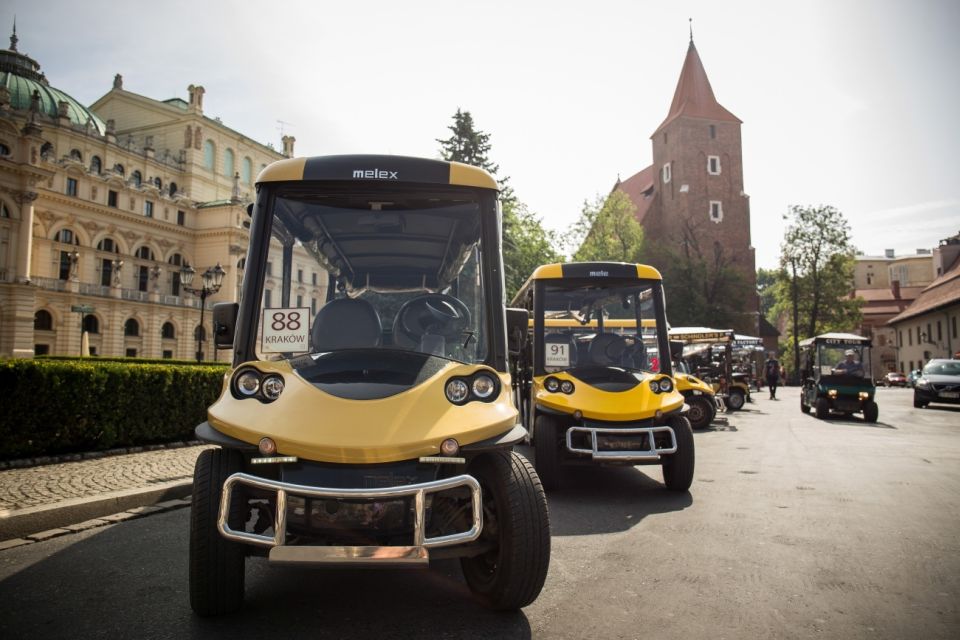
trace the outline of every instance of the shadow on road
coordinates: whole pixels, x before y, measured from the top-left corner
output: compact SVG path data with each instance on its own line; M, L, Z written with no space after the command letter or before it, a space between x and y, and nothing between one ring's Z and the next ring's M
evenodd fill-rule
M54 540L14 550L23 568L0 582L0 600L9 615L0 616L0 637L11 638L182 638L227 639L263 637L290 638L449 638L476 637L530 639L532 633L525 613L503 613L487 610L471 597L456 561L435 561L429 570L306 569L269 566L264 559L247 560L245 607L238 613L211 619L198 618L190 609L188 591L188 510L179 510L105 528L47 557Z
M858 427L865 427L898 430L895 426L878 420L876 423L870 423L861 418L854 418L850 416L830 415L824 421L834 424ZM816 416L810 416L812 419L817 420Z
M960 413L960 406L929 405L926 405L923 410L926 411L938 411Z
M563 468L563 478L560 490L549 493L548 497L551 519L551 532L553 536L570 536L623 531L634 527L647 516L681 510L691 505L694 501L688 492L678 493L667 491L662 483L653 479L637 467L570 466ZM645 467L653 474L659 474L658 467Z

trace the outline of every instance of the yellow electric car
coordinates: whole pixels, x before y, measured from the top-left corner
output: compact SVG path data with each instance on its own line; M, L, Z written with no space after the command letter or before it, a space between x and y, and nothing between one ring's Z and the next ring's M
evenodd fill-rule
M271 564L426 567L432 558L459 558L467 586L482 601L495 609L519 609L536 599L544 582L550 557L550 533L545 495L533 466L511 448L527 437L511 397L497 185L487 172L461 164L394 156L357 155L282 160L265 168L257 181L240 303L217 304L213 311L216 346L233 349L233 367L196 436L221 447L202 452L195 469L190 538L190 598L193 609L203 615L224 613L243 604L245 557L265 556ZM527 314L508 314L525 331Z
M676 390L671 367L662 283L659 271L646 265L597 262L543 265L537 268L515 297L511 306L525 309L534 316L530 348L519 351L517 395L527 427L532 427L536 469L546 489L559 488L564 465L582 464L662 465L666 487L675 491L687 491L692 481L694 466L694 442L682 395Z
M698 378L689 371L687 363L682 357L683 342L670 340L673 358L673 375L677 389L683 396L689 409L686 415L694 430L707 429L716 417L718 411L723 409L723 405L713 386Z
M683 355L694 375L711 386L728 410L732 412L742 409L746 402L751 401L749 378L749 374L734 372L733 367L733 352L736 336L733 330L724 330L702 327L672 327L669 332L670 341L679 341L684 344Z

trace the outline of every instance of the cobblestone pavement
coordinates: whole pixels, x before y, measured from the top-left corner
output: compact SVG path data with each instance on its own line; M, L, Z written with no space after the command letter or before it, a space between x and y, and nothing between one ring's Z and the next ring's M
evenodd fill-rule
M179 448L151 451L79 461L0 471L0 510L13 510L55 503L63 500L97 496L102 494L126 489L147 488L152 485L191 478L197 456L208 446L192 446Z

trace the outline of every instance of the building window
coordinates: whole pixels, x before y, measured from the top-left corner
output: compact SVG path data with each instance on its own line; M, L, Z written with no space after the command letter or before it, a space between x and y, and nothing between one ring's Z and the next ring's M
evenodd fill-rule
M0 218L11 218L10 213L5 203L0 202Z
M867 285L871 285L872 283L873 275L868 273L866 276L866 281Z
M172 359L173 357L173 351L171 350L163 350L162 355L163 353L162 358L165 359Z
M163 339L175 339L175 328L173 324L169 322L165 322L162 326L161 335Z
M144 213L145 217L152 218L154 214L154 203L150 201L144 201Z
M171 279L171 293L175 296L179 296L181 283L180 276L180 271L178 267L177 269L171 269L172 276ZM186 264L180 253L175 253L168 259L168 263L176 267L186 266Z
M117 253L119 252L118 247L114 240L109 237L107 237L100 240L97 245L97 250L105 252Z
M138 337L140 334L140 326L138 321L134 318L130 318L125 321L124 327L124 335L128 337Z
M101 286L111 286L112 282L113 268L113 260L109 259L101 259L101 277L100 282Z
M665 163L662 168L662 178L664 183L669 183L672 177L671 163Z
M83 331L92 334L99 334L99 322L96 316L88 314L83 317Z
M135 348L127 348L126 347L125 352L126 357L130 357L133 358L137 357L137 349Z
M707 170L710 175L718 175L721 173L720 160L719 156L707 156Z
M82 154L79 149L73 148L69 154L70 158L79 162L82 162L83 158L82 159Z
M135 253L136 257L146 260L154 260L154 256L151 249L145 245L137 249Z
M723 219L722 205L721 201L710 201L709 206L709 213L711 221L718 223Z
M69 279L71 270L72 263L70 255L70 252L65 251L61 251L60 254L59 267L59 271L58 275L59 279L65 281Z
M107 203L109 207L114 207L114 208L118 207L118 192L109 189Z
M241 178L244 184L248 184L248 185L252 183L252 160L248 157L244 157L242 165L242 169Z
M154 185L158 190L162 190L162 181L160 177L155 177L153 181Z
M145 265L138 265L138 290L142 292L148 291L149 277L149 268Z
M904 343L903 344L903 340L902 336L903 336L902 330L898 330L898 347L902 347ZM901 370L902 368L902 362L901 364Z
M937 338L938 342L942 341L942 327L941 322L939 319L937 322Z
M235 159L234 152L229 148L225 150L224 159L224 167L223 172L225 176L233 178L235 163Z
M268 289L264 291L264 308L272 308L272 294L271 290Z
M709 130L711 140L716 138L716 129L715 125L709 125Z
M298 308L303 306L303 296L301 295L297 295L296 301L296 305Z
M215 156L215 146L212 140L207 139L204 144L204 167L210 170L214 170Z
M272 276L272 262L268 261L266 267L266 275L268 276Z
M0 143L0 156L5 157L7 157L11 155L11 151L9 147L5 144L4 143Z
M958 337L957 330L957 318L958 317L954 316L951 319L951 331L953 339Z
M913 371L914 367L914 363L913 361L909 361L909 367L908 371Z
M97 156L93 156L91 160L90 172L96 175L100 175L102 172L102 163L101 159Z
M185 212L181 210L177 210L177 223L180 227L185 225Z
M49 142L45 142L41 147L40 153L43 160L48 162L53 160L55 153L53 145Z
M76 197L78 190L78 183L76 179L72 178L67 178L66 187L66 195Z
M170 182L168 186L168 193L171 198L175 196L176 195L178 191L178 187L176 183L174 182Z
M313 286L317 286L318 282L318 277L316 272L312 273L312 284Z
M50 351L49 345L45 344L36 344L34 350L34 354L37 356L45 355L49 355Z
M42 330L49 331L53 329L53 323L51 314L45 310L39 310L35 313L34 328L36 330Z
M298 269L297 274L297 281L300 283L304 282L303 281L303 271L302 269Z
M79 241L74 233L71 229L66 228L60 230L55 234L54 239L57 242L68 244L79 245Z
M315 316L317 312L317 299L315 298L311 298L311 314Z

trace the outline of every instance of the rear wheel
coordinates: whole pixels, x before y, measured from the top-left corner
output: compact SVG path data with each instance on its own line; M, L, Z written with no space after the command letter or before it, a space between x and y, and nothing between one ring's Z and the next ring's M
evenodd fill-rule
M829 401L825 398L822 397L817 399L816 404L816 410L815 414L817 419L826 419L829 414Z
M541 591L548 570L550 554L550 540L549 519L546 498L536 471L526 458L512 451L499 451L477 458L468 470L480 483L482 488L484 521L480 541L492 543L493 549L476 557L461 559L461 566L467 584L473 593L489 607L500 610L516 610L533 602Z
M690 408L687 413L687 417L693 429L703 429L708 427L712 421L714 409L712 403L704 396L692 396L685 399Z
M560 445L558 439L558 425L556 419L547 415L539 415L536 419L534 429L535 466L544 490L550 491L558 489L560 485Z
M727 406L730 411L738 411L745 405L745 393L740 389L731 389L727 398Z
M695 464L695 444L690 423L685 417L680 416L671 419L670 424L676 437L677 449L675 453L665 457L662 466L662 470L666 487L669 491L683 492L688 490L692 483Z
M242 470L242 456L238 451L222 449L204 450L198 458L195 467L190 525L189 572L190 605L197 614L204 616L223 614L239 609L243 602L245 557L242 546L224 538L217 529L221 492L225 480L234 473ZM229 521L234 522L242 518L243 506L238 495L232 502Z
M879 411L877 403L873 401L869 401L864 404L863 411L865 421L871 423L877 423Z

